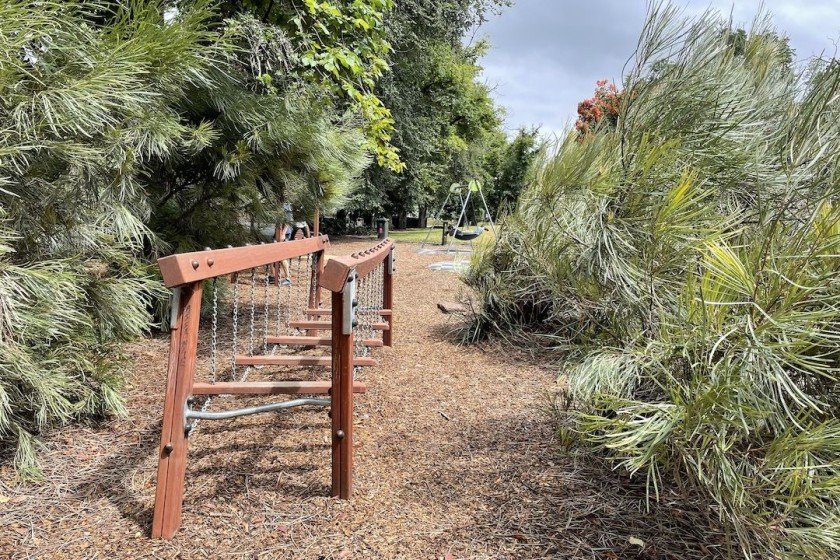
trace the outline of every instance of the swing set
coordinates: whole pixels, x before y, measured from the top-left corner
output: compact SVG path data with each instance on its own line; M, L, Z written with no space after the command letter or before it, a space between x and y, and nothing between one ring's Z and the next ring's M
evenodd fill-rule
M362 368L377 364L370 351L377 347L393 345L393 275L395 268L395 244L388 238L360 253L324 259L329 240L325 235L292 241L180 254L158 259L165 285L172 289L171 338L151 537L170 539L180 527L189 437L202 421L221 420L300 407L328 407L331 420L332 496L349 500L353 484L353 394L366 392L366 386L357 378ZM244 395L291 395L288 400L223 411L211 411L211 400ZM219 292L229 282L230 313L222 313ZM209 311L202 320L202 291L210 287ZM284 262L292 284L281 284L279 271ZM329 379L311 379L320 371L329 372ZM302 376L310 379L276 380L289 375ZM331 293L327 301L322 301L322 290ZM197 382L196 371L208 377ZM250 376L270 379L248 380Z
M454 245L455 240L469 242L469 253L473 248L472 242L486 231L484 227L476 225L473 229L462 228L462 223L466 224L469 220L467 213L467 208L471 200L476 204L475 193L480 198L484 211L484 215L489 225L491 231L495 234L495 225L478 181L471 180L465 190L460 183L453 183L448 190L447 195L439 210L433 218L435 221L440 220L451 197L457 195L460 205L460 211L458 219L455 225L449 228L447 222L443 222L441 246L446 246L445 250L426 249L431 233L435 229L434 225L428 227L426 235L418 252L427 253L444 253L463 252Z

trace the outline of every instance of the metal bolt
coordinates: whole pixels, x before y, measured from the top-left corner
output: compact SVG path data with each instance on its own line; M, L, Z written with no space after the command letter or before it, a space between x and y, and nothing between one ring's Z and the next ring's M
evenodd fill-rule
M207 259L207 264L210 268L211 267L213 266L215 262L214 259L210 258L212 259Z
M336 432L336 438L340 440L342 440L345 438L345 434L344 431L340 430L339 430L337 431Z
M164 451L167 455L172 453L170 452L172 452L174 448L172 444L171 443L167 443L164 447Z
M191 263L193 268L196 269L200 266L199 262L194 260Z
M209 251L212 249L209 247L205 247L204 249L205 251Z

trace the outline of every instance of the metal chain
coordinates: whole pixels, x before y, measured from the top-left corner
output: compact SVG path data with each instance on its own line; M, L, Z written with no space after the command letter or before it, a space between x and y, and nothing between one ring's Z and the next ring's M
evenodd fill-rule
M263 322L263 354L266 354L268 349L269 316L269 267L267 264L264 268L264 299Z
M275 280L276 290L276 303L277 307L276 314L276 327L275 331L276 336L280 336L281 332L281 321L282 317L281 308L281 299L282 292L281 287L280 272L282 269L282 264L277 262L276 267L276 271L277 271Z
M310 270L309 293L307 296L307 309L316 307L316 301L315 292L317 284L316 283L316 278L318 262L318 257L317 253L312 253L310 256Z
M212 318L211 341L211 383L216 384L217 364L217 344L218 322L218 303L217 282L217 278L213 278L212 283Z
M250 303L250 314L249 337L249 356L254 354L255 324L255 314L256 292L256 269L252 267L251 272Z
M236 378L236 358L238 347L238 329L239 307L238 278L238 274L233 274L233 309L232 313L233 317L232 334L232 356L231 377L234 381Z
M292 292L295 288L294 281L294 276L292 270L292 259L288 259L288 264L290 285L288 287L287 297L286 316L287 321L286 324L288 328L286 332L291 332L291 328L288 323L292 320Z

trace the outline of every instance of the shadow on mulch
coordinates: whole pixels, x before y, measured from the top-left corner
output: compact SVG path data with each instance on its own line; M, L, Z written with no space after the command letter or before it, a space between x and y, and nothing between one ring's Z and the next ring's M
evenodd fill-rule
M441 537L441 544L456 543L450 550L457 557L468 555L469 536L479 530L497 545L499 558L577 558L714 559L727 557L724 537L715 523L713 512L700 510L687 499L666 491L659 501L647 507L645 484L619 475L597 460L560 449L553 445L552 422L550 418L523 411L515 415L495 417L467 425L458 437L449 441L445 454L450 459L447 465L423 473L412 484L427 491L424 501L447 504L448 508L472 509L478 501L483 505L471 528L456 528Z
M214 424L205 421L200 427L200 441L198 432L191 437L188 459L187 481L184 504L198 506L214 502L222 498L236 498L255 490L266 490L290 496L309 497L314 492L321 495L329 495L329 486L325 484L299 483L292 482L295 478L314 472L323 467L323 456L329 457L330 445L315 441L286 443L278 442L276 436L258 440L252 439L256 433L277 435L292 431L315 430L326 433L329 429L329 422L313 420L296 423L286 415L266 415L261 421ZM124 518L129 520L146 533L151 529L153 510L145 496L131 486L132 475L138 471L143 463L151 460L155 466L161 425L160 421L148 424L139 430L141 443L132 446L121 445L74 486L72 493L79 498L106 498ZM304 463L292 465L282 460L282 456L293 453L304 453Z
M93 470L86 473L84 478L73 488L73 494L80 499L98 497L105 497L119 512L122 517L131 521L141 529L150 530L152 519L152 510L148 508L143 497L130 485L133 473L137 471L141 464L157 453L161 424L161 420L146 425L138 430L139 444L133 446L121 445Z

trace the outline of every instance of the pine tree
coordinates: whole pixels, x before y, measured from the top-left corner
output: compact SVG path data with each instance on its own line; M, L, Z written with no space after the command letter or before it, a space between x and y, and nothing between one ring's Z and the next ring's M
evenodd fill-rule
M791 66L790 48L763 15L744 36L713 12L685 22L671 6L654 4L638 45L635 63L626 79L617 119L582 136L574 130L536 165L516 211L504 226L497 245L481 255L469 278L484 303L476 328L564 350L568 388L574 404L563 429L596 449L617 466L646 479L653 500L667 484L704 499L736 537L745 557L830 559L840 554L840 389L838 252L840 248L840 62L816 59L799 77Z

